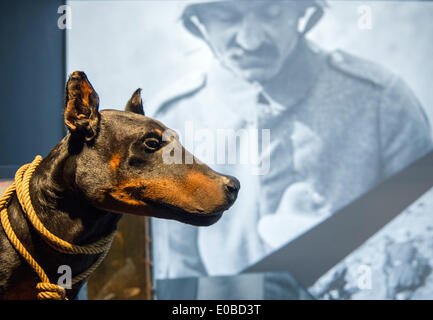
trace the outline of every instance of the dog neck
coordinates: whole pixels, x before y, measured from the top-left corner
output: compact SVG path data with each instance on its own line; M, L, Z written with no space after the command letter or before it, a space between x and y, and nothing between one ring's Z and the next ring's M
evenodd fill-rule
M61 141L39 165L34 172L29 185L29 191L32 204L38 217L46 228L58 237L68 242L78 245L83 245L92 243L110 234L117 228L117 224L122 215L102 211L95 208L84 197L81 190L75 187L74 180L75 161L74 156L70 154L69 138L67 137ZM24 246L45 271L51 281L55 283L59 277L59 266L65 265L70 267L73 276L80 274L89 268L97 259L99 255L68 255L58 252L43 241L26 217L16 196L11 201L8 207L8 214L13 229ZM26 290L31 290L28 297L33 297L36 293L32 291L39 280L35 273L28 274L27 267L23 261L22 267L16 270L16 275L12 276L11 283L20 282L25 283ZM75 297L82 283L81 282L73 286L72 290L67 290L67 295L70 299Z
M118 222L122 215L107 212L97 209L87 200L82 191L75 187L75 155L70 155L70 136L67 136L60 142L40 164L34 173L30 181L29 191L33 206L39 218L47 229L60 238L69 242L80 245L91 243L113 232L116 228Z

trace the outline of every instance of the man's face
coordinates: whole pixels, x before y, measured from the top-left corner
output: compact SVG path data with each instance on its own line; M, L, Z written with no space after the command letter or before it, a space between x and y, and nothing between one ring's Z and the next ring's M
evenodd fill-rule
M219 2L197 5L197 15L200 22L204 27L206 32L205 37L217 56L223 64L249 81L265 82L275 76L280 70L285 60L293 50L297 42L298 36L297 24L302 12L292 1L271 1L233 1Z

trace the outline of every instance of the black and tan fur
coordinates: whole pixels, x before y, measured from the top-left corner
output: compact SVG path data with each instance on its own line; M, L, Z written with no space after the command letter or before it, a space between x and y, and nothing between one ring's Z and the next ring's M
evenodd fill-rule
M199 226L214 224L235 201L239 188L239 183L235 178L217 173L204 164L196 161L191 164L166 164L162 159L162 152L169 143L180 143L175 137L173 141L163 141L162 134L167 129L163 124L144 115L139 88L126 105L125 111L109 110L98 111L99 97L83 72L74 71L67 82L64 118L69 134L48 154L37 168L30 182L30 196L35 210L47 229L59 237L69 242L80 245L91 243L113 232L123 213L177 220L181 222ZM38 235L24 216L16 195L9 204L8 210L12 226L21 241L46 272L52 282L57 282L59 265L69 265L74 275L81 273L96 260L98 256L72 255L62 254L50 248ZM0 226L0 299L36 299L35 285L40 281L35 273L15 250ZM73 299L83 283L79 283L67 292L67 297ZM185 155L189 152L179 145Z

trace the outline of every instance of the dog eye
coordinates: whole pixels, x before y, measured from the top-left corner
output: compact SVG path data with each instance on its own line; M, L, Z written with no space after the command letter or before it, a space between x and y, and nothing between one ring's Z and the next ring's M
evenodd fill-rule
M160 141L156 138L152 137L149 137L145 139L143 143L146 149L147 149L150 151L155 151L159 149L160 145Z

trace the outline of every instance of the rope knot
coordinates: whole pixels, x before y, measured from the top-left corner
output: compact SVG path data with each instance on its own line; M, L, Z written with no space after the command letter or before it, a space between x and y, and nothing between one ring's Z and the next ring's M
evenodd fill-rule
M36 287L38 291L37 298L40 300L65 300L66 294L66 292L64 288L58 285L47 282L39 282Z

